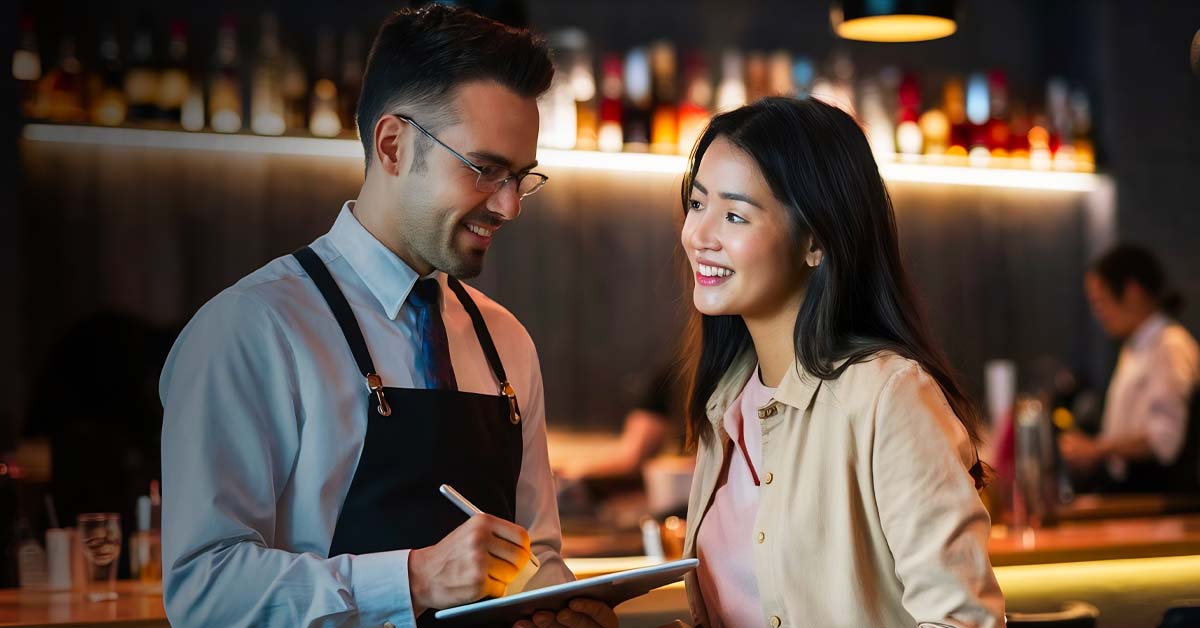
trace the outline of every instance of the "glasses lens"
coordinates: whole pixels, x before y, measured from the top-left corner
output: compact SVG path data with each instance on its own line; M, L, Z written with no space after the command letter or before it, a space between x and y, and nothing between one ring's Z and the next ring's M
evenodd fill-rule
M520 181L518 189L518 193L521 197L525 197L534 194L543 187L547 180L546 176L536 173L527 173Z
M477 180L477 190L484 192L494 192L508 175L508 171L502 167L488 165L482 167Z

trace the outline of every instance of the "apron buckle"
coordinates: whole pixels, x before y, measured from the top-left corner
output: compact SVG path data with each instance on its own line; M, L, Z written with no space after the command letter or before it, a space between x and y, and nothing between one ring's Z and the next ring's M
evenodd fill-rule
M373 373L366 376L367 382L370 390L376 394L378 402L377 406L377 410L381 416L390 416L391 412L391 408L387 401L383 392L383 385L381 377Z
M514 389L508 381L502 381L500 391L508 400L510 408L510 422L515 425L520 423L521 417L520 411Z

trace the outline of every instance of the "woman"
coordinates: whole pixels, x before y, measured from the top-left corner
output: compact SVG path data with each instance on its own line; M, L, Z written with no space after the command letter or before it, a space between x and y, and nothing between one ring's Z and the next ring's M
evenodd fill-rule
M1094 439L1079 432L1065 432L1059 440L1063 457L1078 475L1091 478L1099 490L1130 492L1194 492L1200 489L1200 428L1189 424L1189 406L1196 403L1195 392L1200 376L1200 351L1195 340L1184 327L1172 320L1183 304L1179 296L1167 290L1165 274L1159 261L1146 249L1132 245L1119 245L1102 256L1085 276L1085 289L1094 314L1108 335L1124 343L1108 389L1100 435Z
M975 449L977 416L922 323L900 259L893 210L864 134L850 115L818 101L770 98L716 117L697 143L683 187L685 218L681 239L695 277L695 368L688 414L690 443L697 448L697 467L690 500L685 555L700 557L700 569L689 577L688 592L694 621L705 626L1003 626L1003 600L986 554L990 520L977 494L984 474Z

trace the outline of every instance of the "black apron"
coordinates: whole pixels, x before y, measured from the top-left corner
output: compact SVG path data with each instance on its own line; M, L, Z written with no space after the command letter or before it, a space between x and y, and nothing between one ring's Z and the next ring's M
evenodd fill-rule
M363 554L408 548L415 549L434 545L466 520L466 516L437 491L441 483L449 484L484 512L515 522L515 498L523 451L519 406L483 317L471 297L456 279L448 276L448 284L470 317L481 347L498 382L500 395L489 395L445 390L386 388L375 369L363 335L346 298L318 256L307 246L293 253L313 280L334 314L367 385L368 425L360 458L338 519L328 555ZM421 625L431 624L432 610L422 615Z

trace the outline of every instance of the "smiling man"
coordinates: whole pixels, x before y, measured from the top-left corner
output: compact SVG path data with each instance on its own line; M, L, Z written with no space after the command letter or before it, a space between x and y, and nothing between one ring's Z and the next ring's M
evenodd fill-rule
M542 383L536 352L528 333L508 311L459 281L480 274L489 245L520 212L522 200L547 182L534 168L538 128L537 97L549 87L554 69L541 40L466 11L434 6L395 14L382 26L368 60L357 117L366 158L366 178L356 201L346 201L330 231L302 250L274 260L216 296L199 311L177 340L162 375L164 496L164 594L168 617L176 626L413 626L431 623L432 611L502 594L528 564L541 564L526 588L573 579L560 556L560 527L547 455ZM607 627L618 623L610 607L580 599L568 610L533 618L538 626ZM437 493L440 484L450 484L486 513L467 519Z

